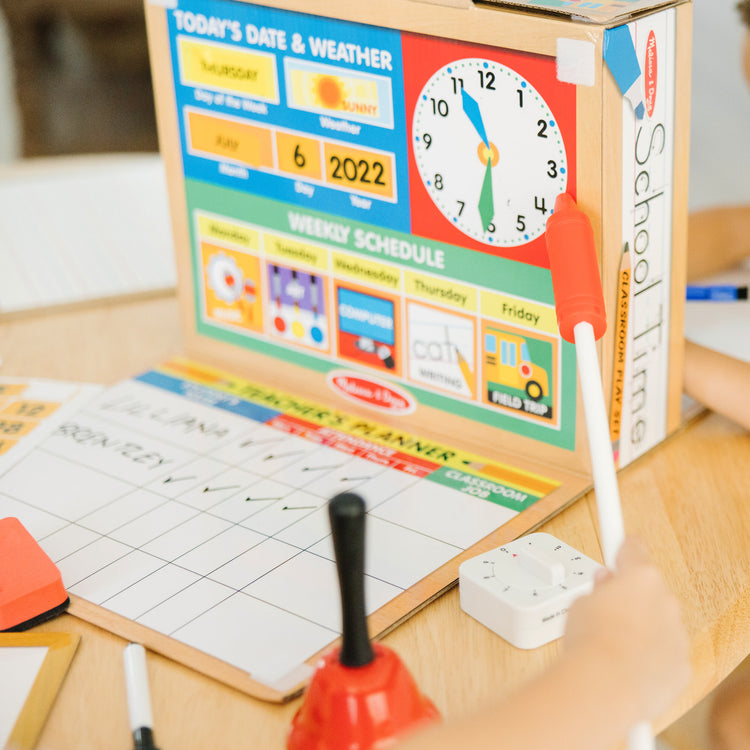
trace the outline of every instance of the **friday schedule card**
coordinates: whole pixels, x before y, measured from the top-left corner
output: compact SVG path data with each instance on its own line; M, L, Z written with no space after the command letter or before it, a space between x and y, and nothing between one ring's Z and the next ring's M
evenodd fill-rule
M314 658L340 635L339 598L326 504L338 491L355 490L367 503L366 601L369 613L375 613L374 632L382 632L456 580L458 562L466 551L531 508L539 507L546 516L554 510L558 479L466 453L187 361L177 360L104 391L0 475L0 516L18 516L59 568L72 599L71 612L127 636L260 697L278 700L298 689L311 674Z

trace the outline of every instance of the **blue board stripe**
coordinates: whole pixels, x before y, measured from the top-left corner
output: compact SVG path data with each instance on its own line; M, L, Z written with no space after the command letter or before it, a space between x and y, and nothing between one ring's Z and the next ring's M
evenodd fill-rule
M170 376L157 371L150 371L134 378L135 380L179 395L197 403L202 403L263 423L267 422L282 413L254 403L233 395L223 393L218 390L202 384L180 378Z

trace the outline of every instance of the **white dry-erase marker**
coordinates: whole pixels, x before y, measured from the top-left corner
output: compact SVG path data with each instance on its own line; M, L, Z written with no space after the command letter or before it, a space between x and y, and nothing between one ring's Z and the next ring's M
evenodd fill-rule
M570 195L563 193L556 200L554 210L546 224L546 238L559 328L562 338L575 345L596 497L602 550L605 564L613 570L625 536L619 491L601 380L596 343L606 330L606 314L592 226L587 216L578 208ZM655 741L651 726L645 721L633 726L628 735L628 750L655 750ZM626 28L624 33L631 39Z
M131 643L124 648L123 656L128 709L135 750L158 750L154 743L152 727L153 723L147 674L145 649L139 644Z

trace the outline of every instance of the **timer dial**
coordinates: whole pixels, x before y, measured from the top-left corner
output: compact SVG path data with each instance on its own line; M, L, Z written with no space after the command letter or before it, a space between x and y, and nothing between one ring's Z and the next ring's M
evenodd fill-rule
M459 568L460 605L465 612L519 648L533 648L563 636L568 608L576 598L592 590L596 572L604 569L600 564L549 534L538 532L520 538L501 547L463 562Z
M566 190L568 172L564 141L557 121L541 94L516 71L498 62L477 58L466 58L447 63L430 77L418 97L413 120L412 147L419 173L429 195L442 214L463 233L488 246L508 247L521 246L542 235L557 196Z

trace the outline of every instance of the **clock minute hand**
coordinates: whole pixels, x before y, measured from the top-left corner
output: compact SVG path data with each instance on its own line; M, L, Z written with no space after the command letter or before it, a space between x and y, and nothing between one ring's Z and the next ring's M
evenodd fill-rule
M489 143L478 103L464 88L461 88L462 104L463 110L473 125L484 144L489 148Z
M488 159L478 204L478 208L483 228L485 232L489 230L489 227L494 217L494 202L491 171L492 169L491 158Z

